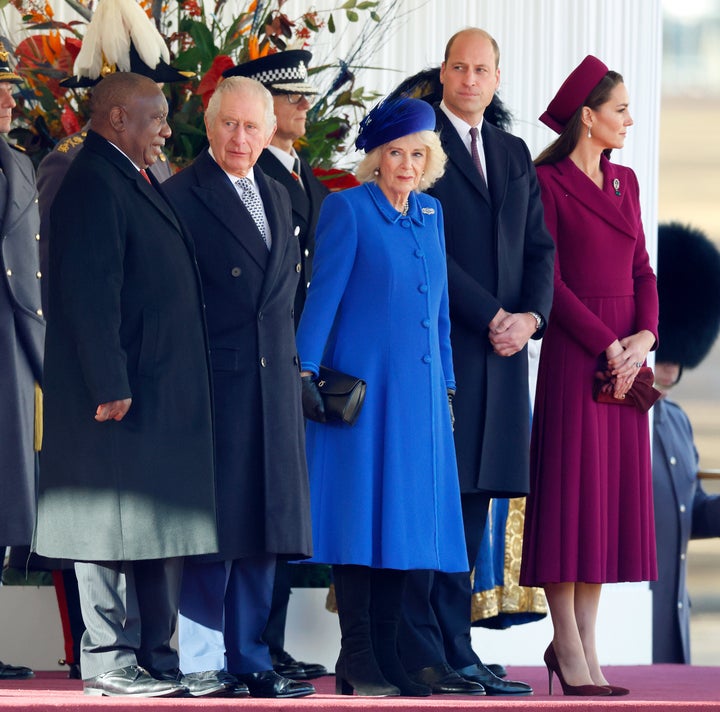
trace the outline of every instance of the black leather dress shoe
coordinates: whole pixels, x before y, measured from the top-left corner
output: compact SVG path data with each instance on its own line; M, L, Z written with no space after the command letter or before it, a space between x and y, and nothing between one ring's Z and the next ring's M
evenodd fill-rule
M466 679L458 674L446 663L433 666L425 667L408 675L414 682L430 687L433 694L447 694L486 695L483 685Z
M521 695L532 695L533 691L531 686L522 682L504 680L498 677L493 673L484 665L482 663L475 665L471 665L457 670L458 674L467 680L481 684L485 688L486 694L495 696L508 695L516 696Z
M273 669L260 672L234 675L236 679L247 686L251 697L268 698L289 698L305 696L316 693L313 685L307 682L297 681L280 676Z
M223 670L217 670L189 673L185 675L177 668L164 671L159 671L151 667L148 671L153 678L160 680L170 680L178 682L186 688L189 697L206 697L213 696L236 697L249 696L247 686L237 682L236 678Z
M507 674L506 668L500 664L485 664L485 667L498 677L501 678L506 678Z
M271 657L274 671L281 676L297 680L314 679L328 674L326 667L317 663L310 663L296 660L287 652L283 650L280 654L271 654Z
M0 680L27 679L35 677L32 669L24 666L15 666L4 663L0 661Z
M84 693L88 695L121 696L152 697L171 697L183 695L186 691L185 686L174 680L160 680L153 678L143 667L132 665L119 669L110 671L84 681Z

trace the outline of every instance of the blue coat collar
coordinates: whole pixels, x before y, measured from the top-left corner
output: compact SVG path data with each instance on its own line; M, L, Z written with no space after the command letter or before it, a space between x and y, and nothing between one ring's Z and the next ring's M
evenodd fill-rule
M418 225L424 225L424 217L421 204L416 193L410 193L408 200L409 207L407 216L404 216L392 206L378 185L372 182L363 184L380 213L388 222L393 224L404 218L408 218Z

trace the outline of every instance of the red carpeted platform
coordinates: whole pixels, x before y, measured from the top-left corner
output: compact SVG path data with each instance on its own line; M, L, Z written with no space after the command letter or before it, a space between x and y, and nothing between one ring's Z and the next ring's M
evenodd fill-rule
M395 710L420 710L424 712L474 709L480 706L499 712L522 710L548 712L620 710L633 712L705 710L720 710L720 667L704 667L659 665L655 666L605 667L606 675L612 683L631 688L630 696L611 698L563 697L556 679L554 697L547 696L547 671L541 667L509 668L509 677L530 683L535 688L535 695L521 698L497 697L435 696L427 698L389 698L343 697L334 695L334 677L328 677L315 681L318 694L294 700L226 699L149 699L103 698L83 696L81 682L66 679L63 672L39 672L33 680L0 683L0 712L11 710L26 711L93 712L101 710L123 710L127 711L156 709L168 712L201 709L211 712L240 709L250 712L272 710L311 712L315 710L354 710L358 712L391 712Z

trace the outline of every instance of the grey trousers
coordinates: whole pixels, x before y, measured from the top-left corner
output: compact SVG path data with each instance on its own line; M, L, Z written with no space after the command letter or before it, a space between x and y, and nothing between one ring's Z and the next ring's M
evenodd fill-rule
M108 671L136 664L155 671L169 671L178 667L178 654L169 644L177 622L178 602L183 562L181 558L136 561L75 562L82 615L86 629L81 642L81 669L83 679L89 679Z

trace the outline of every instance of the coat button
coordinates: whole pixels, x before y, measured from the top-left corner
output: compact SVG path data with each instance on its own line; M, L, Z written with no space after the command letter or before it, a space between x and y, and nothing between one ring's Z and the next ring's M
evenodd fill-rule
M406 228L411 226L409 225L411 224L409 219L402 219L400 222L401 226Z
M242 271L239 267L233 267L231 270L231 274L233 277L237 277L241 275Z
M430 319L427 319L427 318L421 321L423 327L429 329L431 324Z
M40 240L40 235L38 234L35 235L35 240L38 241Z
M428 285L426 284L422 284L418 287L418 291L423 294L427 293L428 291Z
M424 363L428 364L431 363L432 359L430 355L429 354L425 354L422 359Z
M257 316L259 321L262 321L264 317L264 315L262 311L259 311Z
M681 504L679 509L681 513L685 513L686 509L686 506L683 504Z
M422 249L418 248L419 249L416 249L414 253L416 257L420 258L424 257L424 253Z
M680 556L681 561L685 561L686 557L686 554L684 553L683 552Z
M675 466L677 463L677 459L673 456L671 456L669 461L672 466Z
M260 362L261 367L263 367L263 368L267 366L267 361L265 357L261 357Z
M300 263L297 263L295 268L297 273L300 273L302 268Z
M300 228L299 226L295 226L294 231L294 236L299 236L300 232Z
M305 257L309 257L310 253L309 249L306 248L304 251L304 255Z
M43 312L42 309L37 309L36 312L37 315L42 317L43 316Z
M6 271L6 275L8 276L12 276L12 271L9 267Z
M36 273L36 278L39 279L42 277L42 273L39 271L37 272Z

